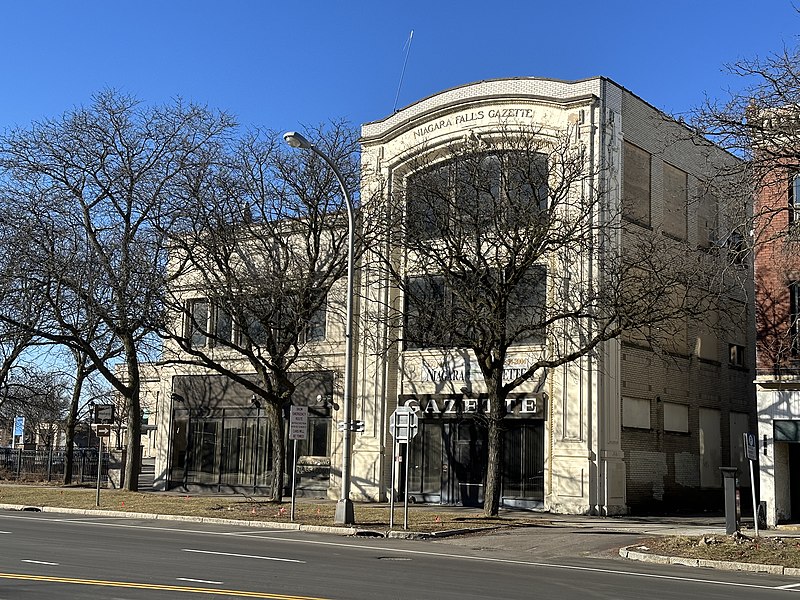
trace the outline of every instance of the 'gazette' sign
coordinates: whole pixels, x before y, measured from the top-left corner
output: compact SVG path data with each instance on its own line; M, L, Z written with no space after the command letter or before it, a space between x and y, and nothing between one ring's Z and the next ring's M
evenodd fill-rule
M423 396L407 398L402 405L411 409L422 417L432 417L439 416L443 417L484 413L488 411L488 398L473 398L438 396L433 395ZM507 415L532 418L544 418L545 412L544 407L546 395L540 391L532 394L513 398L507 398L505 402L505 410Z
M507 108L499 108L479 109L471 111L467 111L433 121L428 123L413 130L414 137L415 139L423 137L440 130L455 126L474 124L487 120L524 119L532 119L534 115L534 110L529 108L521 108L509 107Z

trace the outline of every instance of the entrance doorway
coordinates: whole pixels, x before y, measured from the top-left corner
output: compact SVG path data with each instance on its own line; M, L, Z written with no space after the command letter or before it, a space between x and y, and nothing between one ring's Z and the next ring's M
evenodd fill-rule
M485 476L487 463L486 430L478 419L466 418L461 420L429 419L420 421L419 430L410 447L411 457L409 465L409 495L414 501L467 506L482 506L484 498ZM504 504L528 507L542 505L544 497L544 421L532 419L508 419L504 436L501 470L501 495Z
M791 522L800 522L800 443L795 442L787 444L789 451L789 485Z

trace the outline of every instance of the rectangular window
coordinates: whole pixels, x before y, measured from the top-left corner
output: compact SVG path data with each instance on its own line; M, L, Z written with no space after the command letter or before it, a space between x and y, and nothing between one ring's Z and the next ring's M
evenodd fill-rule
M418 241L440 238L477 230L528 227L540 218L541 211L547 208L549 167L547 155L536 152L505 152L493 153L481 152L457 157L411 175L406 182L407 240Z
M797 357L800 352L800 282L796 281L789 284L790 305L789 308L789 329L791 349L791 353L793 357Z
M214 310L214 334L216 341L227 343L230 343L234 339L233 335L234 321L230 312L222 306L215 305Z
M449 293L445 293L444 278L437 276L417 276L409 278L406 285L405 306L404 341L407 348L449 347L451 338L452 300Z
M741 345L737 344L729 344L729 365L739 367L744 367L745 363L745 347Z
M689 433L689 406L670 402L663 402L664 420L664 430L679 433Z
M699 200L697 214L697 244L700 249L708 250L716 247L719 238L718 229L718 202L716 196L710 193L705 193Z
M417 173L408 179L407 188L407 235L410 240L423 240L441 237L449 224L449 209L451 202L451 190L450 169L446 163Z
M419 348L465 346L471 345L473 336L490 335L499 335L503 327L509 345L538 344L544 342L545 334L542 324L545 317L546 299L546 268L537 265L526 271L519 281L505 284L499 274L481 276L475 275L473 284L460 283L457 290L450 288L456 282L446 282L443 276L422 276L410 277L406 282L404 339L406 349Z
M663 182L664 216L663 231L669 235L684 241L687 237L688 180L687 173L667 163L663 163Z
M185 337L188 338L193 347L204 347L207 343L207 337L209 316L209 302L205 299L193 299L188 302L187 321L185 332Z
M541 325L546 317L546 281L547 277L546 268L539 266L534 266L525 273L525 278L510 291L508 314L506 325L506 335L513 338L513 344L540 344L545 342L545 332Z
M622 423L623 427L644 429L651 429L651 402L647 399L639 399L622 397L622 407L623 411L622 418Z
M293 296L287 295L273 301L266 299L253 299L248 310L246 311L244 332L251 343L256 346L264 346L271 343L280 344L304 344L308 342L325 340L326 334L326 316L327 308L326 304L317 309L304 324L302 315L298 313L297 302Z
M323 341L326 337L326 306L322 306L316 311L312 315L305 329L301 332L300 343L308 342Z
M798 215L798 210L800 210L800 173L792 173L790 177L789 186L789 200L788 204L789 214L789 224L794 223L800 220L800 215Z
M623 196L622 200L623 216L628 220L646 226L650 226L651 218L651 154L628 142L624 142L623 159Z
M745 236L738 230L733 230L728 236L726 245L727 249L728 260L732 265L739 266L746 266L748 261L749 250Z

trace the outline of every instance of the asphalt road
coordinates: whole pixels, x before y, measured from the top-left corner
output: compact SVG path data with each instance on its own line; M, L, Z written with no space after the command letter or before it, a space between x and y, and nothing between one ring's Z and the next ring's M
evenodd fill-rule
M0 600L57 599L104 599L223 598L438 599L536 598L559 599L723 599L800 598L800 583L789 578L758 574L724 572L630 562L615 557L614 548L637 540L634 534L561 529L531 528L505 533L432 542L424 541L347 538L286 531L181 522L88 517L47 513L0 512Z

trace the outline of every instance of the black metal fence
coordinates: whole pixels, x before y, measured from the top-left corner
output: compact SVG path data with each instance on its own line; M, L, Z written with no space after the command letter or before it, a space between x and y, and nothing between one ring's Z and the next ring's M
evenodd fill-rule
M0 448L0 479L4 480L29 481L50 481L60 483L64 482L66 459L66 452L62 450L27 450L7 448ZM70 483L79 484L97 481L98 453L97 448L78 448L73 451L73 469ZM101 481L107 481L108 476L109 454L104 452L102 457L101 474Z

